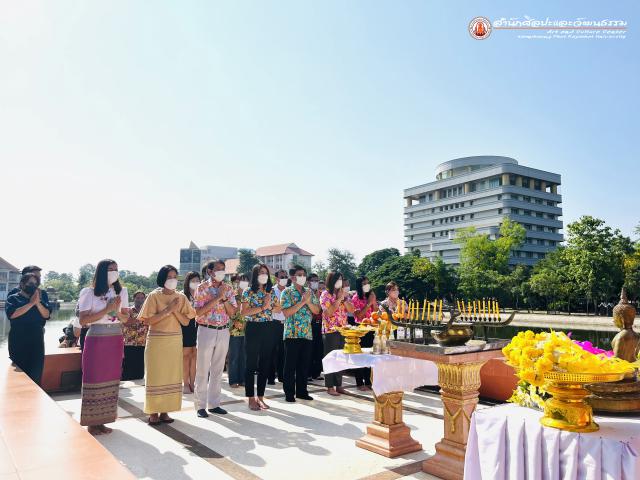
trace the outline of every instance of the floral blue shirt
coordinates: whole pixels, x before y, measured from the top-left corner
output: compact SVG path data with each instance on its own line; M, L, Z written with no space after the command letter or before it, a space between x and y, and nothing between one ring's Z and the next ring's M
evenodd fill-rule
M247 303L250 308L262 307L265 302L265 297L269 294L263 290L258 290L257 292L253 292L250 287L245 289L242 295L242 303ZM246 321L253 322L264 322L272 320L272 311L269 309L249 316L245 316ZM272 307L277 301L277 296L273 293L271 293L271 301Z
M306 305L292 315L286 318L284 324L284 330L283 339L294 339L298 338L312 340L312 319L313 315L309 307ZM289 308L301 302L303 296L306 292L310 291L308 287L304 287L301 294L294 285L286 288L282 293L280 301L283 309ZM319 301L316 295L312 291L311 296L311 302L315 305L319 305Z

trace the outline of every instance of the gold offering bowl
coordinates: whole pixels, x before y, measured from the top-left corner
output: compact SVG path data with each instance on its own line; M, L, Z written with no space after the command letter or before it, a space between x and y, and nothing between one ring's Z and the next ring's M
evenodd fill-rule
M584 400L591 393L584 388L584 384L615 382L623 379L626 373L605 373L593 374L581 373L547 372L544 376L546 390L552 397L545 401L544 414L540 421L543 425L568 431L577 432L591 432L596 431L600 428L593 420L592 407Z
M376 330L372 328L360 326L355 328L342 327L338 329L340 333L345 339L345 343L343 348L343 352L349 354L355 354L362 353L360 342L360 338L367 334L368 332Z
M474 332L471 325L453 324L440 331L433 331L430 333L440 346L462 346L473 337Z

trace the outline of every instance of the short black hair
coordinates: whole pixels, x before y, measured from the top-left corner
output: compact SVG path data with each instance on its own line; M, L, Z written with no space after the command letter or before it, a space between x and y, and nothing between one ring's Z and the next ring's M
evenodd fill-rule
M187 297L189 300L193 300L190 287L191 280L194 278L198 278L198 280L201 280L199 273L194 271L189 271L186 275L183 282L183 292Z
M32 278L36 280L36 285L40 287L40 281L35 273L31 272L29 272L22 275L19 283L22 286L26 285L28 281L32 279Z
M276 278L282 273L283 273L288 276L287 271L283 269L280 269L275 272L275 276Z
M295 276L298 271L303 271L305 274L306 277L307 272L305 268L302 265L296 264L290 269L290 276Z
M22 269L21 274L24 275L28 273L30 273L39 272L43 270L39 267L35 265L30 265L26 266Z
M309 281L312 281L314 279L319 279L319 278L318 274L314 273L310 273L308 277Z
M169 272L173 271L177 274L178 274L178 270L173 266L169 264L162 266L157 275L157 279L156 280L158 287L164 287L164 285L167 279Z
M222 265L226 270L226 266L224 261L219 259L215 260L213 260L207 263L206 265L206 269L209 270L213 270L216 264L218 264Z
M133 295L132 298L134 298L134 300L136 296L140 294L144 295L146 298L146 294L145 292L141 290L137 290Z

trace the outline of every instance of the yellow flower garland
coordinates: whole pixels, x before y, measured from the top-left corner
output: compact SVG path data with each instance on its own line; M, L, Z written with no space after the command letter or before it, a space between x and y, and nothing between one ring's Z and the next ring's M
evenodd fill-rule
M518 333L502 351L509 364L516 368L519 378L535 386L542 386L544 382L544 374L551 371L575 373L622 373L630 371L634 368L632 364L620 359L603 355L596 355L586 351L576 344L564 333L556 331L536 333L527 331Z

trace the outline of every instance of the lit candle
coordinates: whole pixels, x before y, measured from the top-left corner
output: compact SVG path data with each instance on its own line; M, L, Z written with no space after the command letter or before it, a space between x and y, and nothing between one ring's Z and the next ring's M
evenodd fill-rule
M431 316L430 305L431 305L429 301L427 304L427 320L430 321L431 321Z
M485 309L485 300L483 297L482 302L482 315L484 318L486 310Z
M500 313L499 310L499 304L497 300L496 303L496 314L498 317Z
M461 311L461 308L460 301L456 299L456 302L458 311L462 312Z
M402 319L403 317L404 312L403 305L403 301L404 300L400 299L397 301L399 302L397 306L397 310L399 310L400 316Z
M473 302L473 315L475 318L476 314L476 306L477 302L475 299Z
M442 318L442 308L443 302L441 298L439 306L440 305L438 320L441 320Z
M426 297L423 303L423 305L421 321L424 322L425 314L427 306L427 300Z

